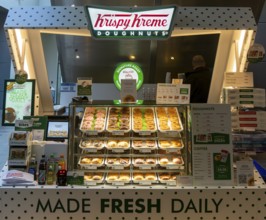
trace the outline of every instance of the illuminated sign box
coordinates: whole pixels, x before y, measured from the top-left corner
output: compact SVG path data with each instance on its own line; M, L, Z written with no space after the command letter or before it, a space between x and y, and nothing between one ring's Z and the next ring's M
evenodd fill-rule
M171 35L174 17L176 10L176 6L157 7L149 8L140 8L136 7L125 10L127 9L104 8L92 6L85 6L86 12L90 26L91 33L95 38L106 39L119 39L117 38L125 39L129 38L130 39L166 39Z

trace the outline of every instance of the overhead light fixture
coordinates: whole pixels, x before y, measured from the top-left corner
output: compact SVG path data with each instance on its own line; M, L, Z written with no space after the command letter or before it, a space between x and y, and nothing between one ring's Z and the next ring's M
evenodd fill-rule
M78 49L75 49L75 58L77 59L81 58L80 57L78 53Z
M176 59L172 56L169 58L172 60Z
M71 4L71 7L75 7L75 4Z
M130 55L129 58L131 60L135 60L137 58L133 55Z

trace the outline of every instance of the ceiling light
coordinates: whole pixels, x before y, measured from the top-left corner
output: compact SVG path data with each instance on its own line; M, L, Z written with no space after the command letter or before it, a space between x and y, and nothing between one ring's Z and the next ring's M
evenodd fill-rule
M75 4L72 4L71 7L75 7Z
M137 58L133 55L130 55L129 58L131 60L135 60Z
M176 59L172 56L169 58L172 60Z
M80 57L77 53L76 58L77 59L81 58Z

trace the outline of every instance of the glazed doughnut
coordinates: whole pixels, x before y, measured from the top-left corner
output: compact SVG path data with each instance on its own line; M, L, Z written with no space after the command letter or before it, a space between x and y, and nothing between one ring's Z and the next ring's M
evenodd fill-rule
M160 177L161 180L170 180L170 175L168 174L161 174Z
M174 158L173 158L172 162L173 160L173 163L177 164L181 164L182 162L182 160L178 157Z
M154 174L148 173L146 174L145 175L145 179L148 180L155 180L156 179Z
M102 178L102 176L100 175L93 175L92 180L101 180Z
M144 164L146 162L142 159L140 158L136 158L138 159L135 159L135 164Z
M166 158L161 158L160 160L160 164L168 164L169 160Z
M91 164L100 164L102 160L99 158L94 158L91 160Z
M146 161L147 164L155 164L156 162L154 158L147 158Z
M143 180L144 178L145 177L141 174L134 174L134 180Z

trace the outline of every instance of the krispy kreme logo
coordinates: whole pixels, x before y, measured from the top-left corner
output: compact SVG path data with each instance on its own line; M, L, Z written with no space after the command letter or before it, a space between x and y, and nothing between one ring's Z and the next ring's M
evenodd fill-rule
M135 12L133 8L129 11L124 11L114 10L92 7L87 6L86 9L90 25L92 35L97 38L168 38L171 34L172 24L174 15L176 10L175 6L170 6L166 8L156 8L148 10L136 11Z

